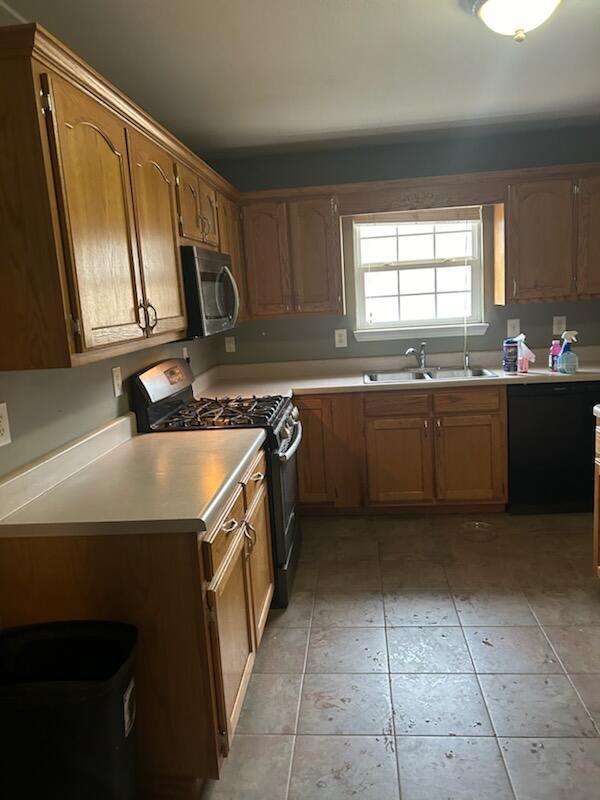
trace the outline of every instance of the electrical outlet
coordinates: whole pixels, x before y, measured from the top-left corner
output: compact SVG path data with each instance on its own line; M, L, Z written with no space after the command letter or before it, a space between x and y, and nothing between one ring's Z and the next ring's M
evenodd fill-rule
M338 348L347 348L347 329L335 329L334 333L335 347Z
M7 403L0 403L0 447L11 443L11 438L8 415Z
M521 324L520 319L508 319L507 322L507 337L510 338L517 336L521 331Z
M112 379L114 396L118 398L123 395L123 389L121 368L118 366L112 368Z
M567 316L553 316L553 335L557 336L561 336L567 329Z
M183 346L182 351L183 355L183 359L187 361L189 363L190 360L189 355L189 351L187 346Z
M236 353L236 341L234 336L225 336L225 352L230 353Z

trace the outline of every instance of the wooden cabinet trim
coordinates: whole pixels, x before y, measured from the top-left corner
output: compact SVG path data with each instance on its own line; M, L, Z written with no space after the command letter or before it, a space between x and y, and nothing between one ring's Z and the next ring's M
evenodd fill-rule
M236 536L242 528L245 511L243 488L240 484L233 493L225 509L214 526L203 538L201 542L201 549L203 553L205 568L208 578L212 579L228 555L236 540Z
M425 414L430 413L431 403L431 392L424 392L400 391L396 392L381 392L363 395L364 401L364 412L366 416L385 416Z
M502 395L506 387L500 388L474 388L457 389L444 391L433 391L433 414L462 413L476 411L499 411L502 403Z
M257 493L251 506L246 513L245 522L248 532L249 563L253 602L254 632L256 647L260 644L266 623L274 591L274 569L269 510L269 500L266 485L262 485ZM258 521L262 514L262 525Z

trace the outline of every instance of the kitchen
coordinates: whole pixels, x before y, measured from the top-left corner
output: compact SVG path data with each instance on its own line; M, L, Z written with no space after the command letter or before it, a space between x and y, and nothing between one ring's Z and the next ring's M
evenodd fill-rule
M443 0L424 28L415 3L384 0L378 14L336 3L312 3L314 16L264 0L260 16L236 0L202 3L203 48L168 47L181 72L157 82L125 65L127 52L144 47L134 8L112 7L118 27L97 4L19 0L0 4L0 91L3 96L0 242L4 253L0 324L0 542L1 629L63 620L105 620L136 626L134 735L138 794L147 797L392 798L593 798L600 775L600 618L598 521L593 522L594 406L600 405L600 162L597 91L585 77L594 58L595 4L564 2L520 43L490 30L459 3ZM270 66L294 45L286 13L318 47L327 47L343 13L347 26L371 30L374 48L387 27L408 46L409 30L435 48L451 29L459 48L492 49L510 71L526 64L530 91L491 111L475 130L453 126L447 107L442 130L431 131L419 104L421 133L390 139L382 123L356 144L337 103L312 144L299 110L284 106L296 126L294 143L280 128L277 95L261 141L254 141L249 107L239 110L243 136L198 115L191 131L168 98L178 78L193 86L205 60L243 20L256 38L236 35L241 64L260 64L261 40ZM565 87L544 79L562 36L576 37L581 67L563 65L585 112L569 116ZM567 330L578 330L576 373L548 369L549 346ZM502 342L522 332L538 359L520 372L504 371ZM103 783L110 768L75 796L132 797ZM183 41L200 11L180 0L174 15ZM152 36L167 29L166 10L152 2ZM213 101L237 86L223 65L223 87L211 87ZM541 79L547 84L548 106L530 110ZM428 88L440 86L440 64L432 62ZM294 67L296 80L310 67L304 51ZM56 796L68 797L65 775L57 777ZM349 138L327 135L335 123ZM463 120L476 114L466 98ZM287 78L271 73L264 86ZM491 124L503 114L514 123Z

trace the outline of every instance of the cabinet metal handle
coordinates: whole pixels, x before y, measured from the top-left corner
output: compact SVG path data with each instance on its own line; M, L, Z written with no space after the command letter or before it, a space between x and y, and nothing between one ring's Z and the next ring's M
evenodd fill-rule
M424 427L426 431L428 428L428 420L424 420Z
M258 482L263 481L265 477L264 473L260 472L257 472L251 476L250 479L253 482Z
M253 550L256 544L257 540L257 535L256 530L251 523L247 521L246 523L247 527L247 531L249 531L249 538L251 542L251 550Z
M148 320L147 313L146 309L143 303L140 301L137 307L137 322L138 326L141 330L145 332L147 328L148 324ZM142 313L143 323L140 319L140 311Z
M517 282L516 278L514 279L513 280L513 297L516 297L517 295Z
M157 311L153 304L148 300L146 304L147 317L148 321L148 326L151 333L158 324L158 316ZM151 323L150 318L150 311L151 309L154 315L154 319Z
M439 428L441 428L441 421L438 417L438 419L436 419L436 426Z
M233 519L223 525L221 529L227 536L237 529L239 524L237 520Z

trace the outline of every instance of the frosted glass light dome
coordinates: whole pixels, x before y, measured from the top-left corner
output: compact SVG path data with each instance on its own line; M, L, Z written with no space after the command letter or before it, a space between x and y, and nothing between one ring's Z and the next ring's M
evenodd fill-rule
M511 36L517 41L524 41L527 33L543 24L552 15L562 0L480 0L475 6L475 10L485 25L498 34Z

